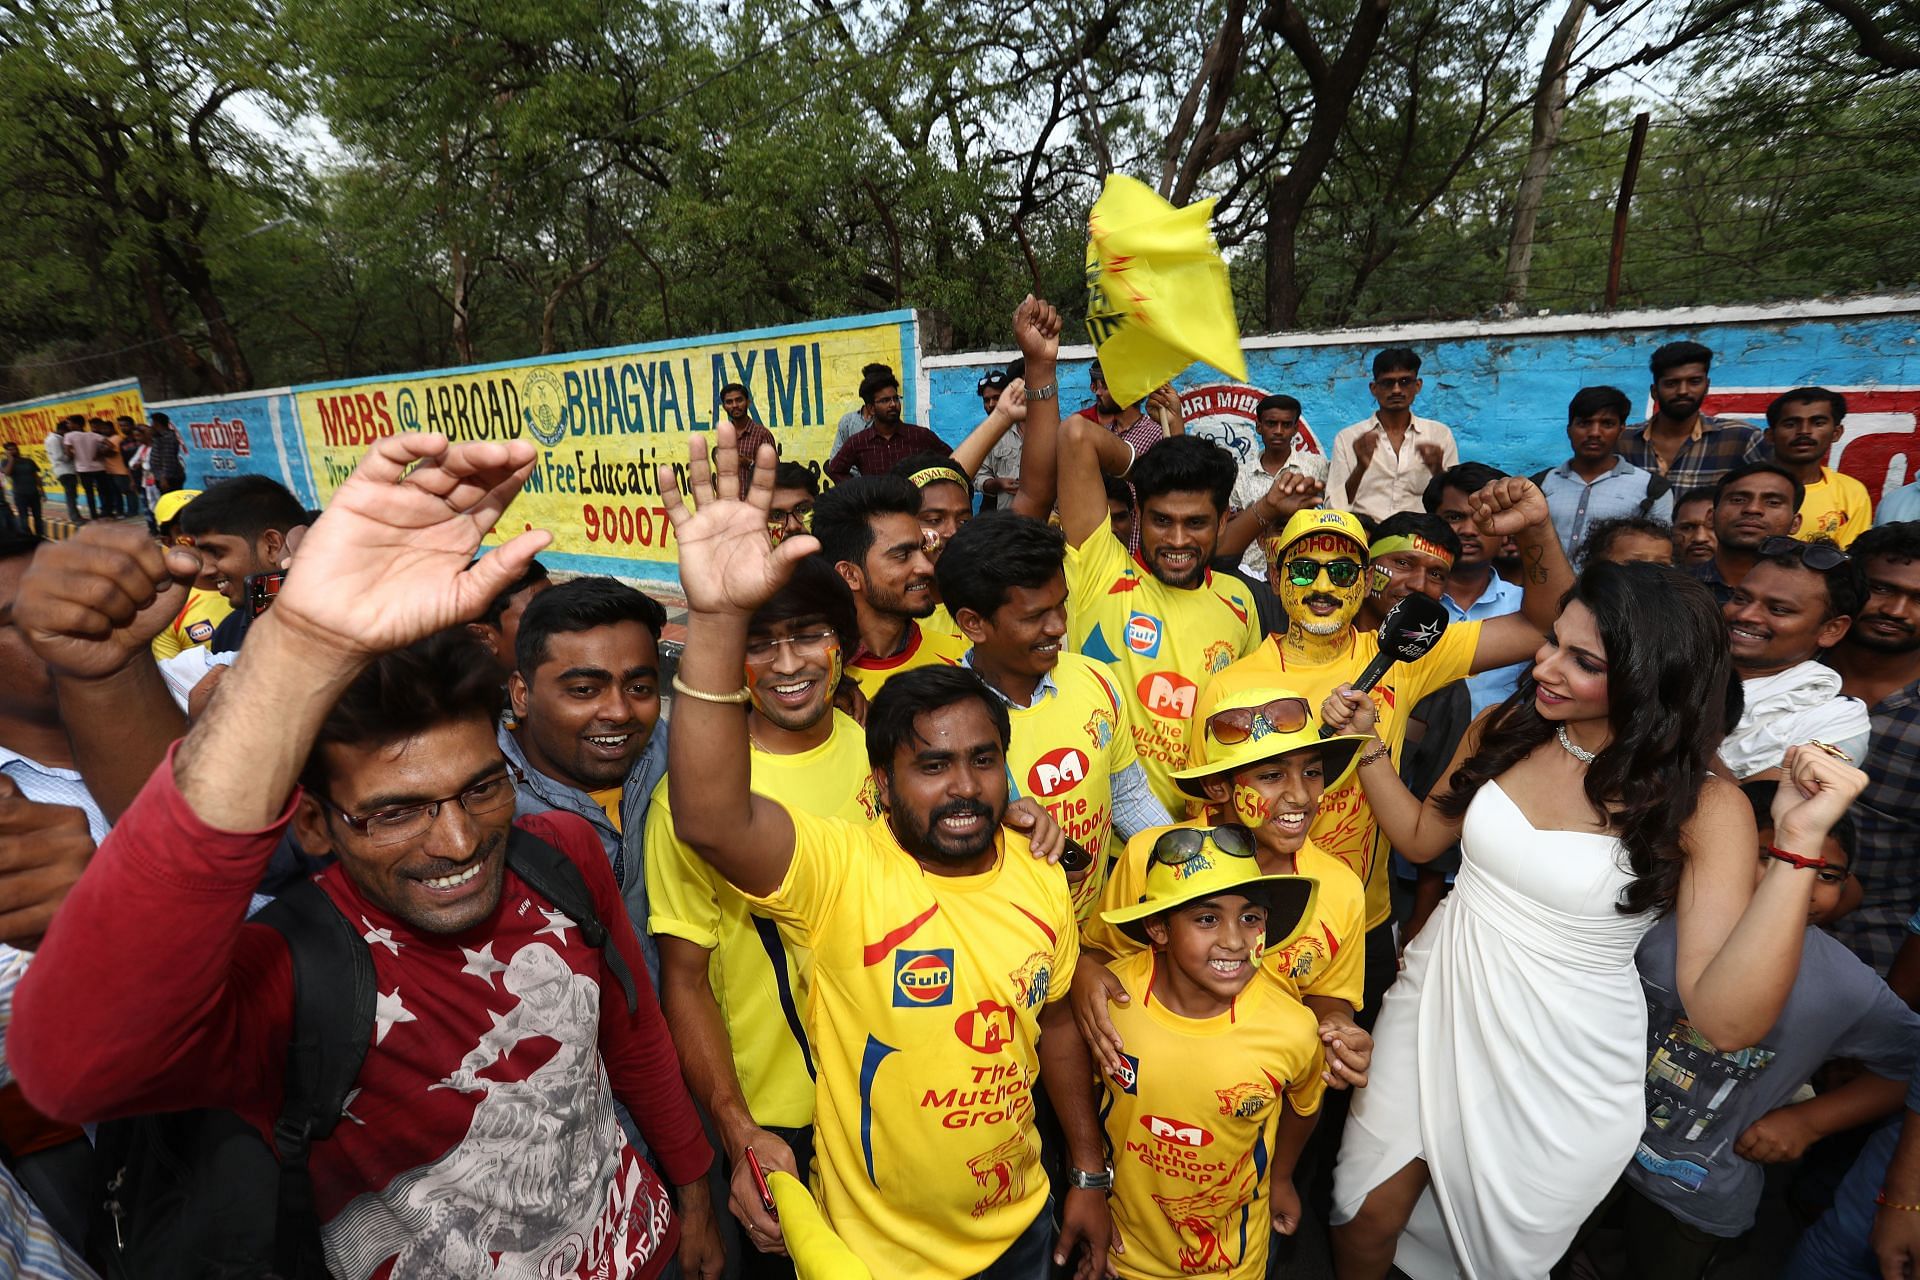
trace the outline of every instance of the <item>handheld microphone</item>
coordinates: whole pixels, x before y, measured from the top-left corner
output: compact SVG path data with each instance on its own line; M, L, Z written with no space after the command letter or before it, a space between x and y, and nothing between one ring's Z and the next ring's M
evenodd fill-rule
M1373 688L1396 662L1414 662L1425 656L1438 643L1450 620L1444 607L1427 596L1415 593L1404 597L1389 609L1377 632L1379 651L1351 685L1355 692L1364 694ZM1330 737L1335 731L1331 725L1323 724L1320 737Z

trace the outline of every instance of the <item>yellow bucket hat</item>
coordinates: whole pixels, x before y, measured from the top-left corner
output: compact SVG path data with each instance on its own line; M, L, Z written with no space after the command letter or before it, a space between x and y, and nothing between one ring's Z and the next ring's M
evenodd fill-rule
M1367 739L1365 735L1319 736L1319 723L1308 699L1295 691L1277 687L1253 687L1230 695L1210 713L1202 727L1207 761L1169 774L1186 794L1205 799L1204 780L1300 750L1320 749L1326 776L1325 791L1333 791L1349 779L1357 751Z
M1311 876L1261 873L1255 856L1253 835L1243 826L1234 824L1216 827L1175 826L1165 829L1149 853L1145 892L1136 904L1102 911L1101 918L1144 944L1149 942L1143 925L1147 919L1195 900L1259 886L1270 886L1266 947L1275 948L1291 942L1311 920L1319 883Z

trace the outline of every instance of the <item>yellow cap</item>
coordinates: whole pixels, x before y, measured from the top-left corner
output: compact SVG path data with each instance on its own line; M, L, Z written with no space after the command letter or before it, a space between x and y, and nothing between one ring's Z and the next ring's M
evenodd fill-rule
M176 518L180 510L193 499L200 495L201 491L196 489L177 489L164 494L158 498L153 507L153 517L157 525L163 526Z
M1347 537L1354 542L1364 558L1368 544L1365 528L1357 516L1350 512L1324 508L1308 508L1296 512L1289 520L1278 537L1269 541L1275 556L1301 539L1316 533L1332 533Z
M1139 941L1146 941L1142 923L1151 917L1195 900L1263 885L1272 886L1267 926L1267 947L1279 947L1291 941L1311 919L1319 882L1311 876L1261 873L1253 849L1252 835L1243 827L1206 828L1181 825L1165 829L1149 856L1145 891L1136 903L1101 912L1101 918ZM1184 838L1188 848L1174 848L1172 859L1162 860L1161 848ZM1245 846L1242 852L1234 852L1235 845Z

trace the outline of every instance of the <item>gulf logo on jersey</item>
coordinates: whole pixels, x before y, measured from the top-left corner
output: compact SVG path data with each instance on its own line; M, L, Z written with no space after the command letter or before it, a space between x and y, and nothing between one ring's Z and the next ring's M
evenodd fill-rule
M1176 672L1151 672L1139 681L1136 691L1140 704L1151 714L1159 718L1184 721L1192 717L1197 699L1198 688L1194 682Z
M1121 1053L1122 1062L1120 1067L1110 1073L1110 1077L1123 1093L1137 1096L1137 1083L1139 1060L1136 1056Z
M948 948L929 950L900 950L895 954L893 1007L934 1007L951 1005L952 996L954 952Z
M1155 1138L1161 1141L1196 1148L1205 1147L1213 1141L1214 1137L1210 1131L1201 1126L1152 1114L1141 1116L1140 1122Z
M1035 762L1029 772L1028 789L1032 793L1045 799L1070 790L1086 780L1089 769L1089 760L1085 753L1073 747L1061 747L1050 751Z
M1142 657L1156 657L1160 651L1162 627L1159 619L1141 612L1132 612L1128 618L1125 629L1125 642L1130 652Z

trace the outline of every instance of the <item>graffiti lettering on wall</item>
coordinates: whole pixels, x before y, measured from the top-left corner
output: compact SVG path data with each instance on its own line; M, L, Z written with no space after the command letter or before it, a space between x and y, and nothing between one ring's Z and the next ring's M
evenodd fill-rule
M18 445L24 455L32 459L47 482L51 482L52 474L44 445L45 438L65 419L77 414L111 420L125 416L144 423L144 409L137 380L127 379L0 407L0 442L10 441Z
M1823 384L1846 397L1847 409L1843 434L1828 459L1828 465L1862 480L1877 504L1885 492L1920 478L1920 387L1859 387ZM1766 407L1776 398L1799 383L1770 388L1715 388L1702 404L1704 414L1746 418L1764 428Z

